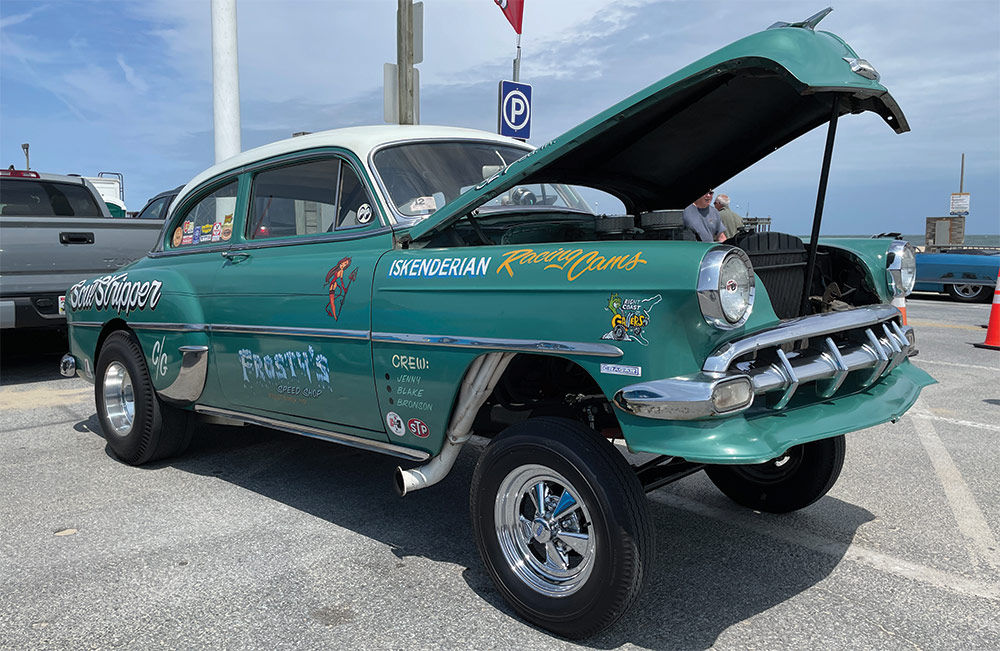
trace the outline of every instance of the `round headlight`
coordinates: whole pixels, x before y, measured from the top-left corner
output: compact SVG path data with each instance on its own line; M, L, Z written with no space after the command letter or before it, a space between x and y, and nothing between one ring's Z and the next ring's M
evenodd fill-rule
M703 316L708 323L720 329L731 329L744 324L752 311L755 287L755 278L749 258L742 250L731 247L719 247L708 252L702 262L699 276L698 289L699 303Z
M916 265L914 248L908 243L901 240L895 240L890 244L887 254L886 266L890 289L896 297L909 295L912 291L916 281Z

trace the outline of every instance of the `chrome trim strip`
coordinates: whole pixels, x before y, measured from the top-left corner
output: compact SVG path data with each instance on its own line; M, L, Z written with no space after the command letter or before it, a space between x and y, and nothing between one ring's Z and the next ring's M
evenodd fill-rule
M366 330L326 329L267 326L228 324L210 324L205 327L210 331L237 334L263 334L335 338L342 339L365 340L370 339L370 333Z
M71 326L82 327L99 328L104 326L104 322L78 321L67 322Z
M304 436L338 443L352 447L386 454L412 460L423 461L430 458L430 454L424 451L406 448L385 442L325 430L318 428L230 410L200 405L195 405L195 412L236 419L248 423Z
M848 311L809 315L786 321L775 327L724 344L705 360L703 370L708 373L725 373L734 360L748 353L782 344L853 329L871 327L898 317L900 312L893 305L882 304L858 308Z
M623 351L618 347L608 344L581 342L532 340L493 338L488 337L474 338L458 336L377 332L372 332L371 336L372 342L391 343L403 343L420 345L507 351L514 352L553 352L577 355L615 358L623 356Z
M963 278L952 276L949 277L931 278L920 278L916 279L915 283L931 283L936 284L951 285L955 284L960 285L995 286L996 280L969 278Z
M158 391L159 395L169 401L180 403L191 403L198 399L203 391L207 376L209 346L201 346L187 345L177 348L182 355L181 367L175 380L165 389Z
M180 323L158 322L130 322L126 323L131 329L136 330L170 331L179 332L206 332L210 327L204 324Z

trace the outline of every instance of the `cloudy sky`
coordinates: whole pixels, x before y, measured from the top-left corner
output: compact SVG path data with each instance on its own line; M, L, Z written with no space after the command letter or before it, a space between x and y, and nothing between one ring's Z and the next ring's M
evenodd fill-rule
M24 168L21 143L30 142L32 169L58 173L123 172L128 209L137 211L151 195L183 183L214 162L209 0L144 0L140 2L4 0L0 5L0 165ZM820 27L838 34L873 64L907 116L912 132L897 136L873 113L840 120L824 223L824 233L923 232L925 217L947 214L949 193L958 191L961 154L966 153L965 190L973 194L968 233L1000 233L1000 4L995 0L852 2L841 0ZM532 144L540 145L619 100L728 43L779 21L799 21L825 7L825 3L742 0L525 0L521 80L533 84ZM237 0L243 149L288 137L293 132L382 123L382 65L395 60L395 0ZM492 0L425 0L425 54L421 69L421 122L496 130L496 82L510 76L516 35ZM721 186L745 214L773 217L777 229L805 233L812 217L824 139L822 128L793 143Z

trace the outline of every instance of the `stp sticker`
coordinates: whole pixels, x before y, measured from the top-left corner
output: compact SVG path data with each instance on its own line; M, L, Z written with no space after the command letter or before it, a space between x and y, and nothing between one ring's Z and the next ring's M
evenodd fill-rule
M386 417L387 426L391 432L397 436L403 436L405 433L404 425L400 416L395 412L389 412Z
M429 429L423 421L415 418L410 418L407 423L407 427L412 434L420 438L427 438L429 435Z

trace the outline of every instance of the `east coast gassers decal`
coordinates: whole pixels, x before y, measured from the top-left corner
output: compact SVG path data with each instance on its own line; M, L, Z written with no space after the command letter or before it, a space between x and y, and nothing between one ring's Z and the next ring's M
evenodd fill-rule
M162 284L161 280L129 281L127 272L119 275L109 275L90 281L82 281L70 287L69 296L70 308L74 311L89 309L104 310L113 310L125 316L136 310L155 310L161 296Z
M510 277L514 276L513 264L526 265L544 264L543 270L555 269L566 272L567 281L574 281L584 274L590 272L619 270L631 271L641 264L648 264L642 257L642 251L606 257L596 250L568 249L561 248L551 250L537 251L532 248L519 249L505 253L496 270L497 274L505 270Z
M326 276L326 284L328 284L329 302L326 308L327 314L339 321L339 312L342 308L344 302L350 285L357 277L357 269L353 269L345 282L344 275L351 264L353 258L345 257L338 262L337 265L330 269Z
M610 296L605 310L612 313L610 331L601 337L605 340L628 341L636 341L645 347L649 343L644 336L643 332L650 322L650 310L662 300L661 295L651 297L643 299L624 299L616 292Z

